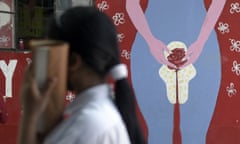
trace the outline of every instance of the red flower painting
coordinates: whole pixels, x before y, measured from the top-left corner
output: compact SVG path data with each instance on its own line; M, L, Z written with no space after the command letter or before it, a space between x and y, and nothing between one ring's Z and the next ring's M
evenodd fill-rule
M187 63L187 59L184 59L185 55L185 51L184 48L176 48L172 50L171 49L171 54L169 54L168 58L167 56L168 61L174 64L177 68L178 70L180 66L182 66L186 61ZM170 69L175 69L175 68L168 66Z

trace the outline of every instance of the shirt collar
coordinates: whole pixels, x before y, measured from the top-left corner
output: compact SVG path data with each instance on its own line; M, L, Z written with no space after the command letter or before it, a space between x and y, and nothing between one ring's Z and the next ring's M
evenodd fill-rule
M93 101L95 101L103 99L107 99L111 97L111 92L112 90L108 84L100 84L87 89L81 93L77 95L74 101L69 104L66 108L64 112L64 115L70 115L76 111L80 109L90 102Z

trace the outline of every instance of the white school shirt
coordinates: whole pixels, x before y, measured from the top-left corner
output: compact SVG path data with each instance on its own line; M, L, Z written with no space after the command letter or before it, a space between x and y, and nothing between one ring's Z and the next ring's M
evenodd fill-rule
M130 140L124 123L118 111L113 103L111 96L111 91L110 87L106 84L102 84L91 88L78 95L74 101L68 105L64 113L71 116L65 120L55 129L48 135L43 144L130 144Z

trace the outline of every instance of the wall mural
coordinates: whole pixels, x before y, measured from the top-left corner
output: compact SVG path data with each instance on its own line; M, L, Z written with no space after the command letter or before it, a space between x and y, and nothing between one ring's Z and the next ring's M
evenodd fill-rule
M240 0L185 0L185 2L174 0L95 0L96 7L103 12L107 13L117 27L118 33L118 39L121 50L122 61L127 64L130 73L129 78L135 92L135 96L138 114L145 136L150 144L240 144L240 113L238 112L240 108L240 46ZM0 91L1 95L0 104L0 138L3 143L10 144L15 143L17 136L18 125L21 114L21 109L19 101L19 89L23 72L27 64L31 62L31 54L24 52L0 52L0 76L2 80L0 83ZM13 47L13 19L7 15L0 12L0 48L6 48ZM0 3L0 9L9 12L13 15L13 0L2 0ZM71 102L76 96L72 93L67 91L66 101Z
M240 108L240 82L240 29L239 25L240 21L240 0L197 0L199 1L185 0L184 2L175 0L135 0L115 1L107 0L96 0L96 6L102 11L108 14L116 26L118 31L118 38L121 49L121 54L123 62L127 64L131 74L129 79L135 91L135 95L138 106L139 117L149 144L157 144L161 143L166 144L205 144L236 144L240 143L240 114L238 111Z

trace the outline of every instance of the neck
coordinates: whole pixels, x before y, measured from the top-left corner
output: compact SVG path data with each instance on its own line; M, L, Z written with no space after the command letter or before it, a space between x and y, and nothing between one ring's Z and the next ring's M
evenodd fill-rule
M85 90L91 87L101 84L106 82L105 79L102 78L98 76L98 75L91 71L86 71L86 72L79 74L79 75L74 81L73 85L73 89L74 89L76 93L80 93Z
M95 82L97 81L93 82L88 81L90 82L81 83L75 88L76 92L76 93L80 93L85 90L89 88L93 87L100 84L105 83L102 81Z

